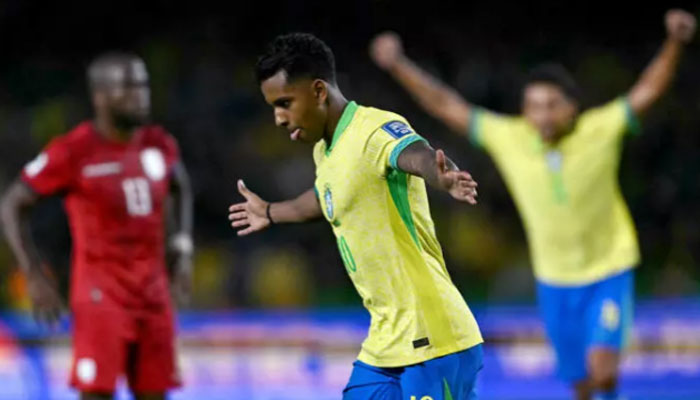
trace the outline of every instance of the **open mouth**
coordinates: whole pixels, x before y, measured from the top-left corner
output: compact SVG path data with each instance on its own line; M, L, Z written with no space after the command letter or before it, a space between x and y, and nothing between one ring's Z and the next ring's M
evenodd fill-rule
M295 141L299 140L301 132L301 128L297 128L290 133L290 139L294 141Z

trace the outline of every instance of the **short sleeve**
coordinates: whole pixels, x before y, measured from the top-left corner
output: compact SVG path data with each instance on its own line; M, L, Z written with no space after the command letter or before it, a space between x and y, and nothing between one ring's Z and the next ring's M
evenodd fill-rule
M475 108L470 119L469 128L469 138L472 144L477 147L483 149L492 154L496 153L507 145L507 141L513 136L508 134L514 131L522 123L522 118L497 113L481 108Z
M152 125L147 128L147 131L142 146L147 147L155 147L159 149L163 156L168 174L172 173L174 166L180 162L180 150L177 140L163 127L159 125Z
M372 163L375 170L383 176L391 169L398 170L398 158L402 151L415 142L424 141L426 140L416 133L410 125L404 120L395 119L384 123L369 136L365 147L366 151L366 155Z
M601 106L590 109L583 113L579 120L577 128L584 132L586 132L601 138L607 137L612 138L620 137L626 134L637 135L641 130L641 126L637 117L632 110L626 97L620 97Z
M180 161L180 152L178 144L175 138L171 134L166 134L164 141L164 148L163 150L165 154L166 162L169 171L172 171L173 167Z
M21 175L22 180L26 183L37 193L44 196L52 195L63 191L69 188L74 180L75 174L69 147L63 138L58 138L51 141L39 155L24 166Z

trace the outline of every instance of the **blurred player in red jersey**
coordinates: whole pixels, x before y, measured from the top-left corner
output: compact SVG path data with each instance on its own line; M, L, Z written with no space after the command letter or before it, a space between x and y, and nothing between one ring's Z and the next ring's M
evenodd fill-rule
M174 317L166 263L166 251L174 251L173 289L180 299L186 299L190 286L192 243L192 197L187 174L179 158L177 143L161 126L149 124L150 94L148 75L144 62L132 54L108 53L94 60L88 70L88 80L95 112L94 120L81 123L67 134L56 138L32 161L25 166L19 179L7 190L1 205L2 223L10 245L26 277L35 317L50 324L58 320L62 307L62 302L55 283L43 267L28 230L28 210L44 196L63 195L73 240L70 303L73 320L73 360L70 384L81 391L81 399L112 399L118 376L125 374L137 399L164 399L166 391L179 385L175 355ZM165 208L170 193L175 207L177 226L166 247Z

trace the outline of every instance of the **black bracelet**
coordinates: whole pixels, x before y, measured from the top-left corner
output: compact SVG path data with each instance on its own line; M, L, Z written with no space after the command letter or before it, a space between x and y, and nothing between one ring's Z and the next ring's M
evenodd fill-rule
M271 205L273 203L268 203L267 207L266 208L266 215L268 220L271 225L275 223L274 222L272 218L270 213Z

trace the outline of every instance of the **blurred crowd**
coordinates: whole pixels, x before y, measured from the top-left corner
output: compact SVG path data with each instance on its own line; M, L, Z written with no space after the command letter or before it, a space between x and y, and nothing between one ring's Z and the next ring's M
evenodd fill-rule
M125 9L118 18L92 4L90 19L82 15L56 15L14 2L0 7L0 45L6 56L0 67L0 189L4 189L24 165L51 139L91 115L84 79L84 66L100 51L115 48L135 51L145 59L150 71L154 117L179 140L182 157L191 175L195 191L196 261L193 309L359 305L359 299L347 277L329 228L324 221L298 226L277 226L257 236L238 239L227 223L226 206L240 199L234 182L240 177L266 200L281 200L298 194L313 185L314 171L310 148L289 141L288 135L274 127L271 109L264 102L252 74L256 56L269 39L288 30L310 30L326 40L335 52L341 89L357 103L393 110L407 117L417 131L471 172L480 183L480 203L472 208L430 191L433 216L452 277L469 302L530 302L535 294L524 234L515 208L491 160L419 110L406 93L369 62L367 42L382 29L394 29L403 36L408 53L420 64L441 77L472 102L502 112L518 112L520 81L530 67L545 61L558 61L571 70L583 90L584 106L592 106L624 94L663 41L662 7L650 7L633 15L622 11L602 15L581 5L542 7L451 6L439 4L429 10L387 1L362 1L347 5L343 15L319 7L285 4L219 14L196 13L173 16L162 14L147 18L149 10ZM619 178L639 232L644 261L637 273L639 296L689 296L700 292L700 203L700 48L696 42L689 47L671 91L643 120L643 135L627 140ZM68 284L70 237L59 199L47 200L33 216L33 233L64 287ZM6 307L23 307L23 278L16 273L15 262L4 243L0 245L0 303ZM697 16L700 8L688 9Z

